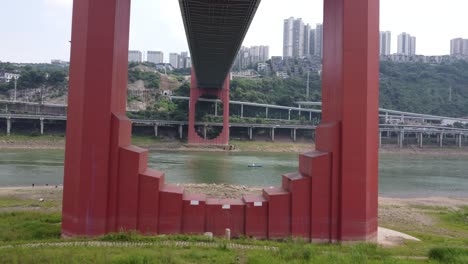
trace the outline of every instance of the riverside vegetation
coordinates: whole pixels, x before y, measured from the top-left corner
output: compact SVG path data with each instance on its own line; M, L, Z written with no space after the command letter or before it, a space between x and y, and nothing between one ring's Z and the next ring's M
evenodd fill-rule
M425 216L433 222L431 226L420 225L416 219L405 223L393 220L389 222L384 212L381 220L381 225L408 233L419 238L421 242L402 241L396 247L385 247L367 243L347 244L309 244L297 239L288 239L281 241L265 241L249 239L244 237L228 241L221 238L211 239L207 237L178 235L174 236L142 236L132 232L126 232L94 238L78 238L60 239L61 207L61 190L36 187L34 191L30 189L20 190L0 190L0 263L176 263L349 263L468 263L468 206L447 207L406 204L399 206ZM379 210L398 210L399 207L384 205ZM37 197L45 197L45 202L39 202Z
M436 65L419 63L405 63L381 62L380 69L380 107L391 109L437 115L460 117L466 116L468 111L468 90L465 85L468 81L468 62L461 60L453 63ZM286 79L278 78L272 75L256 79L235 78L231 81L230 94L231 100L243 101L290 106L295 106L294 101L305 101L307 75L304 69L299 75ZM21 76L18 81L18 90L42 87L49 87L44 91L52 93L49 97L60 96L67 90L66 78L69 68L47 64L18 65L10 63L0 63L0 71L19 72ZM135 116L177 120L186 120L187 107L185 102L172 102L161 97L152 105L148 105L146 110L135 114ZM129 68L129 83L133 83L141 79L147 89L160 89L161 75L164 71L156 71L153 64L147 63L142 64L130 63ZM179 82L179 87L173 91L175 95L184 96L189 96L189 83L184 80L184 76L189 74L189 69L178 69L167 73ZM313 71L310 75L310 101L321 101L321 76ZM256 118L263 118L257 109L247 107L244 111L245 116ZM5 84L0 84L0 94L5 95L14 88L14 84L12 82ZM274 119L281 118L281 111L272 110L269 116ZM237 116L239 111L233 105L232 112ZM129 97L129 100L142 100L138 98ZM258 120L255 122L266 122Z

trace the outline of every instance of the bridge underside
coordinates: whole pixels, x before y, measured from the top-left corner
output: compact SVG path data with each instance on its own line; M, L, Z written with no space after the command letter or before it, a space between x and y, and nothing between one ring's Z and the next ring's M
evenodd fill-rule
M181 186L165 184L165 173L147 168L148 151L131 145L131 121L125 116L126 104L130 0L82 0L74 1L71 62L63 203L62 235L94 236L124 230L137 230L144 234L163 234L212 232L216 235L223 235L225 228L230 228L233 236L241 235L270 238L303 237L307 240L327 242L357 240L374 240L377 234L378 152L379 0L343 0L324 0L323 106L322 123L317 130L316 150L299 156L298 172L284 175L281 187L264 189L261 194L230 200L207 198L204 194L186 194ZM219 89L226 79L227 69L222 68L214 82L206 82L203 74L197 75L197 88ZM216 1L181 1L188 4L209 3L214 7L221 3L239 3L247 1ZM191 46L192 55L203 47Z
M197 88L222 89L226 78L228 75L236 55L239 50L260 2L260 0L199 0L195 1L191 0L179 0L184 24L192 60L192 64L195 70Z
M190 95L189 120L189 131L188 144L207 144L228 145L229 141L229 88L230 70L259 5L260 0L187 0L179 0L188 43L191 54L193 68ZM202 96L208 94L218 97L224 105L223 125L223 131L214 139L209 140L201 137L196 133L195 122L196 102Z

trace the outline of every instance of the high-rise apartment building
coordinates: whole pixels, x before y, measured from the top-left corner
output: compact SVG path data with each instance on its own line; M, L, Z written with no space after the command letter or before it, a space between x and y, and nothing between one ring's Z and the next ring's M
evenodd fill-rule
M314 55L322 58L323 56L323 26L322 24L318 24L316 25L315 34L315 41L314 45L315 45L314 51Z
M310 44L309 52L310 50L309 54L314 55L315 53L315 35L316 29L311 29L310 32L310 41L309 46Z
M179 59L180 55L176 53L170 53L169 56L169 62L173 68L179 68L180 59L179 61Z
M398 36L398 54L412 56L416 54L416 38L405 32L404 32Z
M294 23L294 19L295 18L291 17L289 18L284 20L284 24L283 41L283 57L292 57L293 55L293 35Z
M142 53L141 51L133 50L129 50L128 55L128 61L130 62L134 62L141 63L142 61Z
M294 20L293 27L293 57L303 57L304 55L304 24L301 18Z
M163 63L164 61L164 55L162 51L147 51L147 61L151 63L158 64Z
M239 71L244 70L250 66L255 67L257 63L266 62L269 58L269 46L253 46L249 48L243 46L239 51L234 62L233 67L233 71Z
M182 52L181 54L175 53L170 53L169 56L169 62L172 66L172 67L177 69L182 68L191 68L191 59L188 55L190 54L187 52Z
M453 55L468 55L468 39L457 38L451 40L451 45L450 54Z
M323 40L323 29L322 24L317 24L316 28L313 30L309 24L305 25L301 18L296 19L293 17L284 20L284 24L283 45L283 58L292 57L296 58L305 57L312 55L318 56L322 57L323 51L322 52Z
M383 31L381 32L380 33L380 55L390 55L391 51L391 32L389 31Z
M308 24L304 26L304 39L303 54L306 55L311 54L310 50L311 32L311 26Z

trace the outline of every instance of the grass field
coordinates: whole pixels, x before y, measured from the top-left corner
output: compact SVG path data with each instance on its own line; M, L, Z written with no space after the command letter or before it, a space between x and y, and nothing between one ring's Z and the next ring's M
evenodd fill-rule
M311 244L292 239L284 241L263 241L241 238L228 241L218 238L212 239L201 236L143 236L133 233L113 234L93 239L85 238L76 238L64 240L60 238L61 218L59 201L38 202L34 200L9 197L0 197L0 263L199 263L316 263L468 263L468 207L460 207L455 210L444 207L419 206L412 208L434 219L434 226L427 228L415 228L418 224L392 227L400 231L406 232L421 239L423 242L404 242L399 246L390 248L364 243L337 245ZM36 243L67 243L77 241L92 243L75 245L53 244L38 244ZM253 248L232 248L232 245L245 245ZM175 244L181 241L187 242L182 245ZM264 245L270 249L257 248ZM26 244L36 244L34 247Z

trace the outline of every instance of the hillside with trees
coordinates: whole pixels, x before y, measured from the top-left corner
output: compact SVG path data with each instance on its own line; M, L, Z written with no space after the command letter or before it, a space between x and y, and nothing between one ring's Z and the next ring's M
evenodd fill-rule
M429 64L402 64L387 62L382 62L380 70L381 74L380 79L380 107L386 108L414 112L446 116L460 117L464 117L468 116L468 62L464 61L459 61L452 64L433 65Z
M454 63L437 65L417 63L405 63L381 62L380 73L380 107L397 110L457 117L468 117L468 61L458 61ZM295 106L294 102L306 100L306 74L289 78L267 77L254 79L234 78L231 82L231 100L245 101L290 106ZM49 98L62 96L67 93L67 84L68 68L46 64L34 64L22 65L7 63L0 63L0 72L14 72L22 75L17 83L18 92L22 91L43 89ZM175 95L189 96L189 86L183 75L190 73L189 69L181 69L168 73L167 77L149 65L129 64L129 85L139 81L143 83L145 89L156 92L162 88L162 83L166 88L169 78L173 81L172 86L179 85L181 86L173 91ZM310 89L309 101L321 101L321 76L311 72L309 85ZM0 97L7 98L14 87L14 82L0 84ZM147 110L152 111L177 109L186 111L185 107L175 108L163 102L164 107L147 105ZM140 100L132 96L131 100ZM160 99L158 95L156 102ZM182 113L178 113L179 118Z
M390 109L413 112L456 117L468 116L468 61L459 61L455 63L436 65L417 63L404 63L382 62L380 69L380 107ZM292 106L295 101L304 101L306 92L306 75L285 79L274 77L267 77L259 79L234 79L231 83L231 99L236 100ZM321 80L319 75L310 74L310 92L309 101L321 101Z

